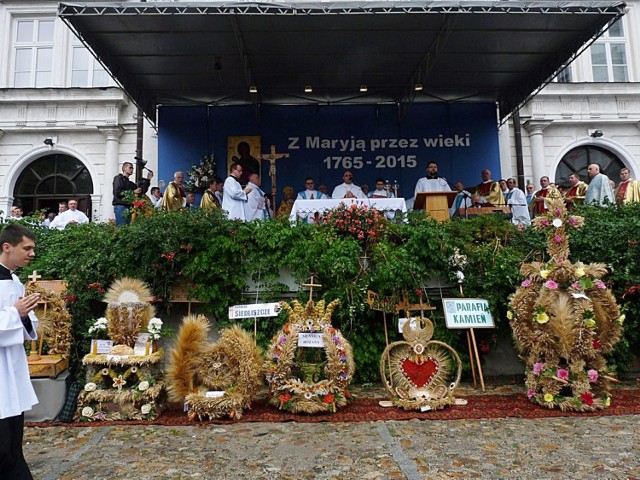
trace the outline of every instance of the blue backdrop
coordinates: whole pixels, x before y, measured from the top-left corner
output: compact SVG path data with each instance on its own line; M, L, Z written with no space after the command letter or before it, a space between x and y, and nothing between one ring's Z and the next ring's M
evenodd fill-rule
M282 196L282 187L290 184L296 192L304 190L304 178L313 176L317 185L326 184L331 192L336 185L341 183L344 169L352 169L355 184L367 183L372 189L378 177L400 185L400 196L411 198L418 179L425 175L427 162L437 161L440 173L451 185L460 179L468 186L479 184L481 170L488 167L498 179L500 171L496 110L494 104L413 104L401 115L396 105L302 106L278 106L274 105L214 107L202 106L164 106L159 109L159 179L168 183L176 170L188 171L194 164L199 164L204 155L212 153L216 156L219 177L224 179L227 174L228 136L261 136L261 152L250 152L256 157L269 152L272 144L278 153L287 153L291 156L277 161L278 204ZM262 187L270 192L269 162L262 161Z

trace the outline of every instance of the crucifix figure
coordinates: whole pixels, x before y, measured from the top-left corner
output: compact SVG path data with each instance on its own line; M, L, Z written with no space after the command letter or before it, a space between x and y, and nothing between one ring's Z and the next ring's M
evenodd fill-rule
M36 270L34 270L31 275L30 274L27 278L31 279L31 283L36 283L38 279L42 278L42 276L38 274Z
M309 295L309 299L310 301L312 300L313 290L314 287L321 287L322 285L314 283L314 276L313 274L310 278L310 283L306 284L302 284L303 287L310 287Z
M284 153L277 154L276 151L275 145L271 145L271 149L269 153L261 154L261 159L268 160L270 164L269 175L271 177L272 189L272 202L274 202L274 207L277 192L276 183L276 160L283 158L290 158L288 153Z

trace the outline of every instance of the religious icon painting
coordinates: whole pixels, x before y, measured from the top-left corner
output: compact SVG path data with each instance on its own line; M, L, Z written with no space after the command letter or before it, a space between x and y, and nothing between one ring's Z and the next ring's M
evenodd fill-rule
M261 175L261 136L229 136L227 140L227 174L229 174L231 165L237 163L242 166L243 171L241 183L245 184L248 178L251 173L257 173Z

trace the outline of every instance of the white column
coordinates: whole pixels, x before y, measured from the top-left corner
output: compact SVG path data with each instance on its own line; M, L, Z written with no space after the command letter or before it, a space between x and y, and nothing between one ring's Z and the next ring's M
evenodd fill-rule
M120 138L124 131L123 127L117 126L111 127L98 127L105 137L105 159L104 182L104 193L102 197L100 212L96 212L94 207L94 214L97 213L100 220L105 221L114 217L112 203L113 198L112 185L113 179L119 172L118 167Z
M524 123L525 129L529 132L531 155L532 174L533 178L532 181L538 190L539 187L539 179L547 174L545 163L544 140L543 131L552 121L535 121L529 120ZM550 178L551 182L555 182L555 178Z

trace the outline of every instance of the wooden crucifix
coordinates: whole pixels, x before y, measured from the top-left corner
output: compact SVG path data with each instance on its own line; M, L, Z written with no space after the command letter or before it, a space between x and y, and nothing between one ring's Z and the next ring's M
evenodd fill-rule
M272 189L272 200L275 213L275 205L277 192L276 181L276 160L283 158L289 158L289 153L276 153L275 145L271 145L269 153L265 153L261 154L261 159L269 161L270 165L269 172L269 176L271 177Z

